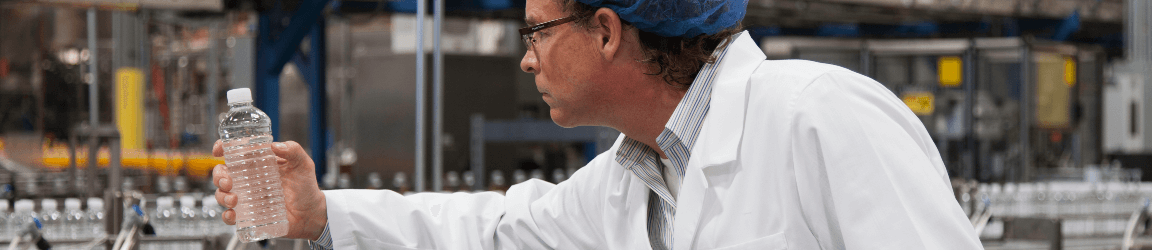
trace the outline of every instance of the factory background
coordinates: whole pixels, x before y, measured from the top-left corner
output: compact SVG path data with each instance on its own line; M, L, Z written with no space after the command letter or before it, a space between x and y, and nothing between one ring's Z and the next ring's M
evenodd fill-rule
M435 1L247 0L0 0L0 199L0 243L30 236L16 217L34 215L43 219L42 236L57 249L104 249L132 208L110 204L138 204L157 227L156 234L137 239L143 249L301 249L304 241L274 240L259 244L239 244L219 219L209 171L224 160L210 156L222 115L228 108L225 92L236 88L252 88L256 106L268 113L276 141L298 141L314 159L322 189L389 189L401 192L462 192L501 191L530 177L558 183L611 145L620 133L608 128L586 127L563 129L553 124L530 75L518 67L526 50L516 30L524 26L524 0ZM838 65L873 78L886 86L920 118L940 150L959 204L970 217L987 249L1131 249L1152 247L1148 211L1152 189L1152 101L1152 35L1152 0L750 0L742 25L770 59L802 59Z

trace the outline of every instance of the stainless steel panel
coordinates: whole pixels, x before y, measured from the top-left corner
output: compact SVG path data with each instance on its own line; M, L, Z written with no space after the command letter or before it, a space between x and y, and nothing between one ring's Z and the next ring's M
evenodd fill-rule
M351 176L365 176L373 171L390 177L395 172L410 172L414 163L414 136L415 74L414 55L392 55L388 56L353 56L353 66L357 74L349 82L355 90L351 95L351 104L355 106L356 140L357 163L351 170ZM462 172L468 169L469 114L480 112L493 119L514 119L517 112L515 83L520 74L517 58L445 55L444 93L445 97L444 116L445 145L444 152L444 170ZM512 166L515 162L507 145L494 145L489 147L486 165L493 166L497 169Z

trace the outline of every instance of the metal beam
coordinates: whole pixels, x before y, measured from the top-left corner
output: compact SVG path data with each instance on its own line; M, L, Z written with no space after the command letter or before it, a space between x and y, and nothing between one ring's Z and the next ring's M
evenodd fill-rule
M218 114L217 105L218 100L217 95L219 92L218 88L220 80L219 38L217 36L221 26L218 22L210 26L209 39L209 50L206 64L208 72L206 83L207 100L208 99L205 123L208 125L208 129L205 133L206 136L202 140L206 142L213 142L217 140L218 134L218 124L216 120Z
M481 113L475 113L471 115L470 124L470 169L471 173L474 177L474 182L472 190L486 190L485 186L484 163L484 147L487 140L485 136L486 131L485 124L485 116Z
M415 110L416 115L415 128L415 156L414 163L415 173L414 190L417 192L423 192L425 179L424 169L425 161L425 143L426 139L425 124L424 120L426 115L425 106L425 74L424 23L426 15L426 3L422 0L417 0L417 6L416 49L416 87Z
M1020 171L1016 177L1016 181L1031 181L1033 157L1031 147L1031 138L1030 138L1032 118L1032 96L1033 92L1032 87L1032 76L1031 49L1029 45L1020 47L1021 58L1020 61L1020 92L1019 137L1018 139L1021 147L1020 154Z
M978 151L976 148L976 136L974 132L974 110L976 99L976 86L975 74L976 66L974 41L971 41L968 48L963 54L962 72L962 82L964 89L964 125L965 151L963 163L964 171L964 178L971 180L977 178L976 174L979 163Z
M99 107L98 90L99 83L98 71L98 60L97 62L99 48L97 45L98 36L97 31L97 12L95 7L87 9L87 32L89 52L89 65L88 69L89 85L89 124L96 127L99 123L98 116Z
M442 140L444 119L443 110L443 69L444 65L441 38L444 14L444 4L445 0L434 0L434 52L433 57L434 61L433 80L433 121L432 138L433 152L432 165L433 191L439 192L443 190L442 184L443 176L443 138Z

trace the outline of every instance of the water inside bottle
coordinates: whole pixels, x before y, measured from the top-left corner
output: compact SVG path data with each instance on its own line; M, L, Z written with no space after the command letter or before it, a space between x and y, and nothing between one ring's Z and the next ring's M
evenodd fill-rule
M252 106L248 103L231 104L232 108L221 123L220 132L225 153L225 159L233 184L231 192L238 196L238 204L233 208L236 213L236 222L237 234L242 241L249 242L284 236L288 230L288 222L286 218L282 189L275 155L271 150L272 137L269 132L269 120L265 114Z

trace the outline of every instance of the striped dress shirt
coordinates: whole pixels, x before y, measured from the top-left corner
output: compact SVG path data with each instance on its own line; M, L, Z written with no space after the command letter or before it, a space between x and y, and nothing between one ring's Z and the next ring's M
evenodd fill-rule
M309 245L311 249L316 250L329 250L333 249L332 244L331 233L330 233L328 224L326 224L324 228L320 237L315 241L309 241Z

